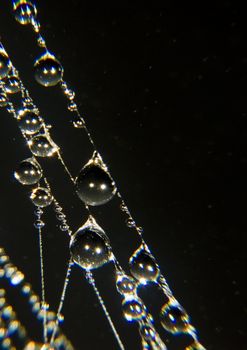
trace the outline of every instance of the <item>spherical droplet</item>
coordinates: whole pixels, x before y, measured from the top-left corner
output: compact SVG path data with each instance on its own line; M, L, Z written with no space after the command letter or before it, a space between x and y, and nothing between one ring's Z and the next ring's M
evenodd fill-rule
M46 136L42 134L43 135L38 135L29 140L28 143L32 152L35 156L42 157L49 157L53 156L57 149Z
M14 174L15 177L21 184L26 185L31 185L35 184L41 179L42 175L42 171L39 165L35 162L29 159L28 159L21 162L18 167Z
M106 203L111 200L115 193L116 193L116 189L112 180L108 174L98 165L93 163L86 166L81 170L79 175L76 180L76 190L79 197L85 204L93 206L101 205Z
M124 300L122 305L123 309L124 317L129 321L137 321L143 318L146 314L145 308L141 300L137 299L128 299Z
M138 249L130 259L130 270L132 275L138 280L142 283L144 284L148 281L156 281L159 276L159 269L154 259L148 252L143 249Z
M5 82L5 89L6 93L11 94L13 94L19 92L21 89L20 81L16 76L12 76L8 78L7 78Z
M26 109L25 109L18 111L18 116L17 118L20 129L26 134L31 135L38 132L41 128L42 126L42 122L40 118L34 111Z
M37 82L46 87L54 86L60 82L62 78L63 74L63 70L62 66L58 60L53 56L49 54L44 54L37 60L34 66L35 70L35 78Z
M0 79L2 79L6 77L9 73L11 68L11 64L9 59L7 55L1 50L0 51Z
M125 275L120 275L117 279L117 288L118 292L124 295L127 294L134 294L136 291L136 284L133 278L130 277Z
M189 325L189 317L186 312L180 305L171 303L169 302L162 307L160 314L161 323L164 328L168 331L172 333L183 333L188 331Z
M0 94L0 107L6 107L8 103L6 96L4 94Z
M83 268L88 270L93 269L100 267L109 261L111 256L111 249L108 242L105 237L98 229L91 227L82 227L72 236L70 244L70 250L73 260Z
M143 324L140 328L140 333L143 338L148 341L155 340L156 336L156 332L155 332L154 328L147 324Z
M28 25L26 24L32 23L33 19L37 16L37 10L34 4L30 1L24 0L26 1L20 0L22 1L17 2L15 6L14 7L14 12L16 21L23 25Z
M51 204L53 199L53 198L51 194L48 189L39 187L32 191L30 198L32 200L33 204L39 207L45 207Z
M34 222L34 227L38 229L40 229L44 227L45 225L45 223L41 220L39 219Z

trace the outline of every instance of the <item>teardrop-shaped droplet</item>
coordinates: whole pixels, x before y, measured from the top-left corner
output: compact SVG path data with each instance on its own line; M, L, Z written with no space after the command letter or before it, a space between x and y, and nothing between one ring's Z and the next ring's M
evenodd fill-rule
M5 82L5 89L6 93L10 94L14 94L20 91L21 89L20 80L15 76L11 76L7 78Z
M134 294L136 291L136 283L134 279L132 277L125 275L120 274L117 278L117 288L118 292L124 295L129 294Z
M102 228L95 223L95 221L88 220L71 238L70 245L70 249L71 255L75 263L76 263L86 270L96 269L96 268L100 267L110 261L111 257L111 249L108 238Z
M2 79L6 77L9 73L11 68L11 64L9 59L7 55L6 55L4 51L0 50L0 79Z
M38 132L41 128L42 126L42 122L40 118L34 111L27 109L23 109L18 112L18 118L17 116L18 124L19 126L22 131L23 132L28 135L31 135Z
M4 94L0 93L0 107L6 107L8 103L7 98Z
M21 184L26 185L31 185L35 184L41 179L42 175L42 171L40 167L36 162L31 159L26 159L20 163L14 174L15 177Z
M142 246L136 250L132 256L129 261L131 274L138 280L140 281L140 283L146 284L146 282L151 281L157 281L157 280L159 276L159 269L154 259L150 253L148 253L144 248L143 250Z
M16 21L23 25L28 25L26 24L32 23L33 19L37 16L37 10L35 6L31 1L25 0L19 0L14 2L14 13Z
M146 313L144 304L142 302L140 299L128 299L128 298L124 300L122 304L124 317L129 321L138 321L145 317Z
M54 155L57 151L58 150L55 144L45 135L41 134L34 137L30 140L29 139L28 143L32 152L35 156L42 157L50 157Z
M53 56L50 54L45 53L47 54L42 55L35 63L34 67L35 71L35 78L37 82L46 87L54 86L59 83L62 79L63 73L63 68L59 61Z
M48 189L39 187L32 191L30 198L35 206L41 207L45 207L50 205L52 203L53 199L53 197Z
M99 165L92 161L81 170L76 180L76 190L79 197L85 204L93 206L101 205L106 203L112 199L116 192L116 188L113 181L107 172Z
M162 326L168 331L172 333L186 333L188 330L190 325L189 322L189 317L185 310L178 304L173 302L169 302L163 306L160 313L160 317Z

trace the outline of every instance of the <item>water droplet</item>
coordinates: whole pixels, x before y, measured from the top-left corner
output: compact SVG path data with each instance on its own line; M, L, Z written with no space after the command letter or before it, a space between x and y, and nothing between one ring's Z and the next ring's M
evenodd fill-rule
M68 229L69 231L69 226L65 223L64 223L59 226L59 227L61 231L66 232Z
M156 332L154 328L147 324L143 324L140 328L140 333L143 338L148 341L155 340L156 336Z
M35 78L37 82L46 87L54 86L60 82L62 78L63 74L63 70L62 66L58 60L52 55L48 53L46 53L43 55L36 61L34 66L35 70Z
M126 203L121 203L120 206L120 210L126 213L128 213L129 212L128 207L124 204Z
M21 89L20 80L15 76L11 76L7 78L5 82L5 89L6 93L10 94L14 94L20 91Z
M24 280L24 276L22 272L18 271L16 271L11 277L11 284L14 285L18 285Z
M31 135L38 132L41 128L42 126L42 122L40 118L34 111L27 109L23 109L18 112L18 116L17 118L20 129L26 134Z
M109 241L103 229L98 226L94 221L89 220L71 237L70 246L70 250L73 260L83 268L88 270L93 269L100 267L106 263L111 259L111 248L109 244Z
M75 97L75 92L70 89L66 88L64 91L64 93L69 100L73 100Z
M68 105L68 110L72 112L77 110L77 106L74 102L70 102Z
M50 192L45 188L38 187L32 191L30 198L32 200L33 204L39 207L44 207L49 206L52 202L53 198Z
M136 227L135 226L135 222L132 218L128 218L126 221L126 225L130 228Z
M116 188L113 181L106 171L102 169L102 167L96 164L92 161L81 170L76 180L76 190L79 197L85 204L93 206L101 205L106 203L112 199L116 192Z
M31 285L29 283L25 283L22 288L22 293L26 295L30 295L31 291L32 293Z
M38 45L43 48L46 47L46 43L44 39L40 34L37 40Z
M85 127L85 123L84 122L80 117L75 117L77 118L74 118L73 122L73 126L76 128L83 128Z
M39 134L28 141L28 143L32 152L35 156L44 157L50 157L54 155L54 153L56 153L58 149L51 139L50 138L43 134Z
M159 276L159 269L153 257L145 250L141 247L136 250L130 259L129 263L130 265L130 270L132 275L143 284L146 284L147 281L156 281Z
M39 217L43 214L43 210L40 208L39 208L34 211L35 215Z
M0 51L0 79L2 79L6 77L9 73L11 68L11 64L9 59L5 52L1 50Z
M184 350L206 350L199 342L196 341L194 342L189 346L185 348L187 349Z
M169 302L163 306L160 313L160 317L162 326L168 331L172 333L183 333L188 331L190 325L189 324L189 317L184 309L178 304L171 302Z
M25 185L31 185L35 184L41 179L42 175L42 171L40 167L36 162L31 159L26 159L20 163L17 169L14 174L15 178L22 184Z
M26 1L21 0L20 1L16 1L14 4L14 12L16 21L23 25L28 25L26 24L32 23L33 19L37 16L37 10L34 4L30 1L24 0Z
M40 229L44 227L45 225L45 223L41 220L36 220L34 223L34 227L38 229Z
M1 93L0 96L0 107L6 107L8 105L8 101L6 96L5 95Z
M141 300L139 299L125 299L122 304L124 316L128 321L136 321L140 320L145 317L146 313L145 308Z
M124 295L125 294L134 294L136 291L136 284L134 279L133 278L126 275L124 275L120 274L117 278L117 288L118 292Z

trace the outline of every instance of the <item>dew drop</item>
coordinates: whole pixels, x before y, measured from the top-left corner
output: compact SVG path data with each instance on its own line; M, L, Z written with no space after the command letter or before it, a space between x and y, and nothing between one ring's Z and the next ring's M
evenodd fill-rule
M31 1L25 0L21 0L19 1L15 1L14 6L14 12L16 21L23 25L26 25L32 22L37 15L37 10L35 6Z
M4 94L0 93L0 107L6 107L8 105L8 101L6 96Z
M28 141L28 143L32 152L35 156L44 157L50 157L54 155L54 153L56 153L58 149L51 139L45 135L43 134L39 134Z
M186 312L179 304L174 304L173 302L169 302L163 306L160 313L160 317L162 326L168 331L172 333L186 333L188 330L190 325L189 324L189 317Z
M40 118L34 111L27 109L23 109L19 111L18 114L17 118L19 126L22 132L28 135L31 135L38 132L41 128L42 126L42 122Z
M134 253L130 259L129 263L130 265L130 270L132 275L143 284L146 284L146 282L151 281L157 281L157 280L159 276L159 269L154 259L150 253L148 253L141 245Z
M132 277L125 275L120 274L117 278L117 289L119 293L124 295L127 294L135 294L136 290L136 283L134 279Z
M52 202L53 198L51 194L48 189L40 187L38 187L32 191L30 198L34 205L40 207L44 207L49 206Z
M20 163L14 174L15 177L21 184L26 185L31 185L35 184L41 179L42 175L42 171L40 167L36 162L31 159L26 159Z
M10 94L14 94L20 91L21 89L20 80L15 76L11 76L7 78L5 82L5 89L6 93Z
M145 317L146 313L145 308L141 300L139 299L125 299L122 304L124 316L128 321L138 321Z
M61 80L63 75L63 70L62 66L58 60L52 55L48 53L43 54L38 60L37 59L34 65L35 73L35 78L38 83L46 87L54 86L58 84Z
M9 59L7 55L6 55L4 51L0 50L0 79L2 79L6 77L9 73L11 68L11 64Z
M97 268L109 262L111 258L111 249L108 238L102 228L97 225L95 221L88 220L76 233L72 235L70 243L70 249L71 255L75 263L76 263L86 270L89 270Z
M100 166L93 161L88 163L85 167L83 167L78 176L76 180L76 190L79 197L84 203L88 205L95 206L101 205L106 203L112 199L116 192L116 188L113 181L107 172Z

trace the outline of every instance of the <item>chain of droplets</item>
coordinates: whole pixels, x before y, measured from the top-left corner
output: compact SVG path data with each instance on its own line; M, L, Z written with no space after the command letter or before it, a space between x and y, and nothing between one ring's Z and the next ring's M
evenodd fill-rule
M165 346L154 327L151 315L147 313L146 308L141 299L136 295L136 285L131 294L128 290L125 292L121 291L120 293L124 295L123 305L124 315L127 320L132 321L138 321L140 332L143 344L149 343L158 349L165 349ZM50 205L52 201L55 203L55 210L57 213L57 218L63 221L59 228L63 231L67 231L70 236L72 232L67 223L65 214L62 211L62 209L52 195L50 186L46 178L44 178L47 188L41 188L40 185L32 191L31 199L38 208L35 213L38 217L34 225L40 231L45 225L41 218L44 210L40 208ZM34 184L33 179L37 182L39 181L42 175L41 167L34 154L32 159L23 161L21 164L23 167L23 163L28 162L28 166L32 166L31 172L37 172L37 175L32 173L32 182L30 183L30 173L28 173L28 180L25 174L23 179L20 171L15 173L16 178L23 184ZM25 88L15 67L11 64L12 68L12 72L17 80L19 85L23 100L24 107L32 108L32 110L39 115L38 109L34 104L28 92ZM20 118L14 107L13 103L9 101L8 95L9 91L4 81L1 82L2 96L5 98L7 111L12 114L13 114L16 119L22 121L23 119L23 112ZM134 281L126 275L112 252L111 253L111 258L114 262L117 273L117 285L122 283L125 284L128 279L133 285ZM88 271L87 276L90 276L87 281L92 285L102 307L104 308L101 298L97 289L91 272ZM31 144L30 140L27 136L25 126L21 124L20 128L25 139L29 145ZM97 164L102 162L98 155L94 155L94 160ZM45 124L44 120L42 118L42 126L47 133L48 128ZM30 129L28 129L32 138L34 133L40 131L40 129L30 132ZM92 217L89 221L95 226L97 225ZM111 322L108 312L105 312L110 324ZM53 142L48 133L50 143L54 143ZM20 92L16 88L14 92ZM43 299L44 306L47 305ZM104 167L102 163L100 167ZM42 279L42 285L44 282L42 277ZM57 315L59 318L60 312ZM3 45L2 46L2 50L4 50ZM3 52L7 55L6 51ZM46 306L44 311L46 312Z
M16 349L12 343L11 337L15 335L24 345L26 350L36 350L41 349L42 345L28 338L27 332L24 326L18 319L13 307L7 303L6 292L3 288L0 291L0 343L5 350L12 350ZM0 280L3 279L7 280L10 285L15 287L19 287L21 293L27 300L32 312L38 320L42 322L44 318L44 311L41 307L41 302L39 297L33 290L31 285L27 282L23 273L11 262L9 257L5 252L4 248L0 247ZM74 348L70 342L62 332L58 327L54 343L57 349L64 348L68 350L73 350ZM47 328L49 333L51 334L57 326L56 323L56 314L52 311L47 312ZM43 347L42 350L47 349Z
M136 223L122 196L117 189L117 194L121 201L121 209L127 216L127 226L135 228L141 239L141 245L132 256L130 259L130 265L135 265L135 271L132 271L133 275L141 283L145 284L149 281L157 283L163 291L168 300L161 310L161 322L165 329L173 333L186 333L191 335L194 340L194 348L203 349L198 340L195 328L191 324L188 315L173 295L166 281L165 277L161 274L160 269L143 237L142 228L136 225ZM87 128L85 122L80 113L77 105L75 101L75 92L68 88L67 84L63 79L63 68L58 60L49 51L44 37L40 33L40 24L37 19L37 10L34 4L29 1L23 0L24 1L13 2L16 20L22 24L31 24L37 36L37 42L39 46L45 49L45 53L35 62L36 72L36 79L41 85L48 86L52 86L59 83L63 92L68 100L68 110L75 113L75 118L73 124L75 128L83 128L86 132L91 143L95 151L99 154L90 133ZM146 271L140 271L139 265L141 260L146 263L147 269L151 266L151 274ZM54 74L51 78L42 76L42 70L47 70L52 69ZM178 321L179 322L170 322L171 318ZM105 166L105 170L109 173L108 169Z

